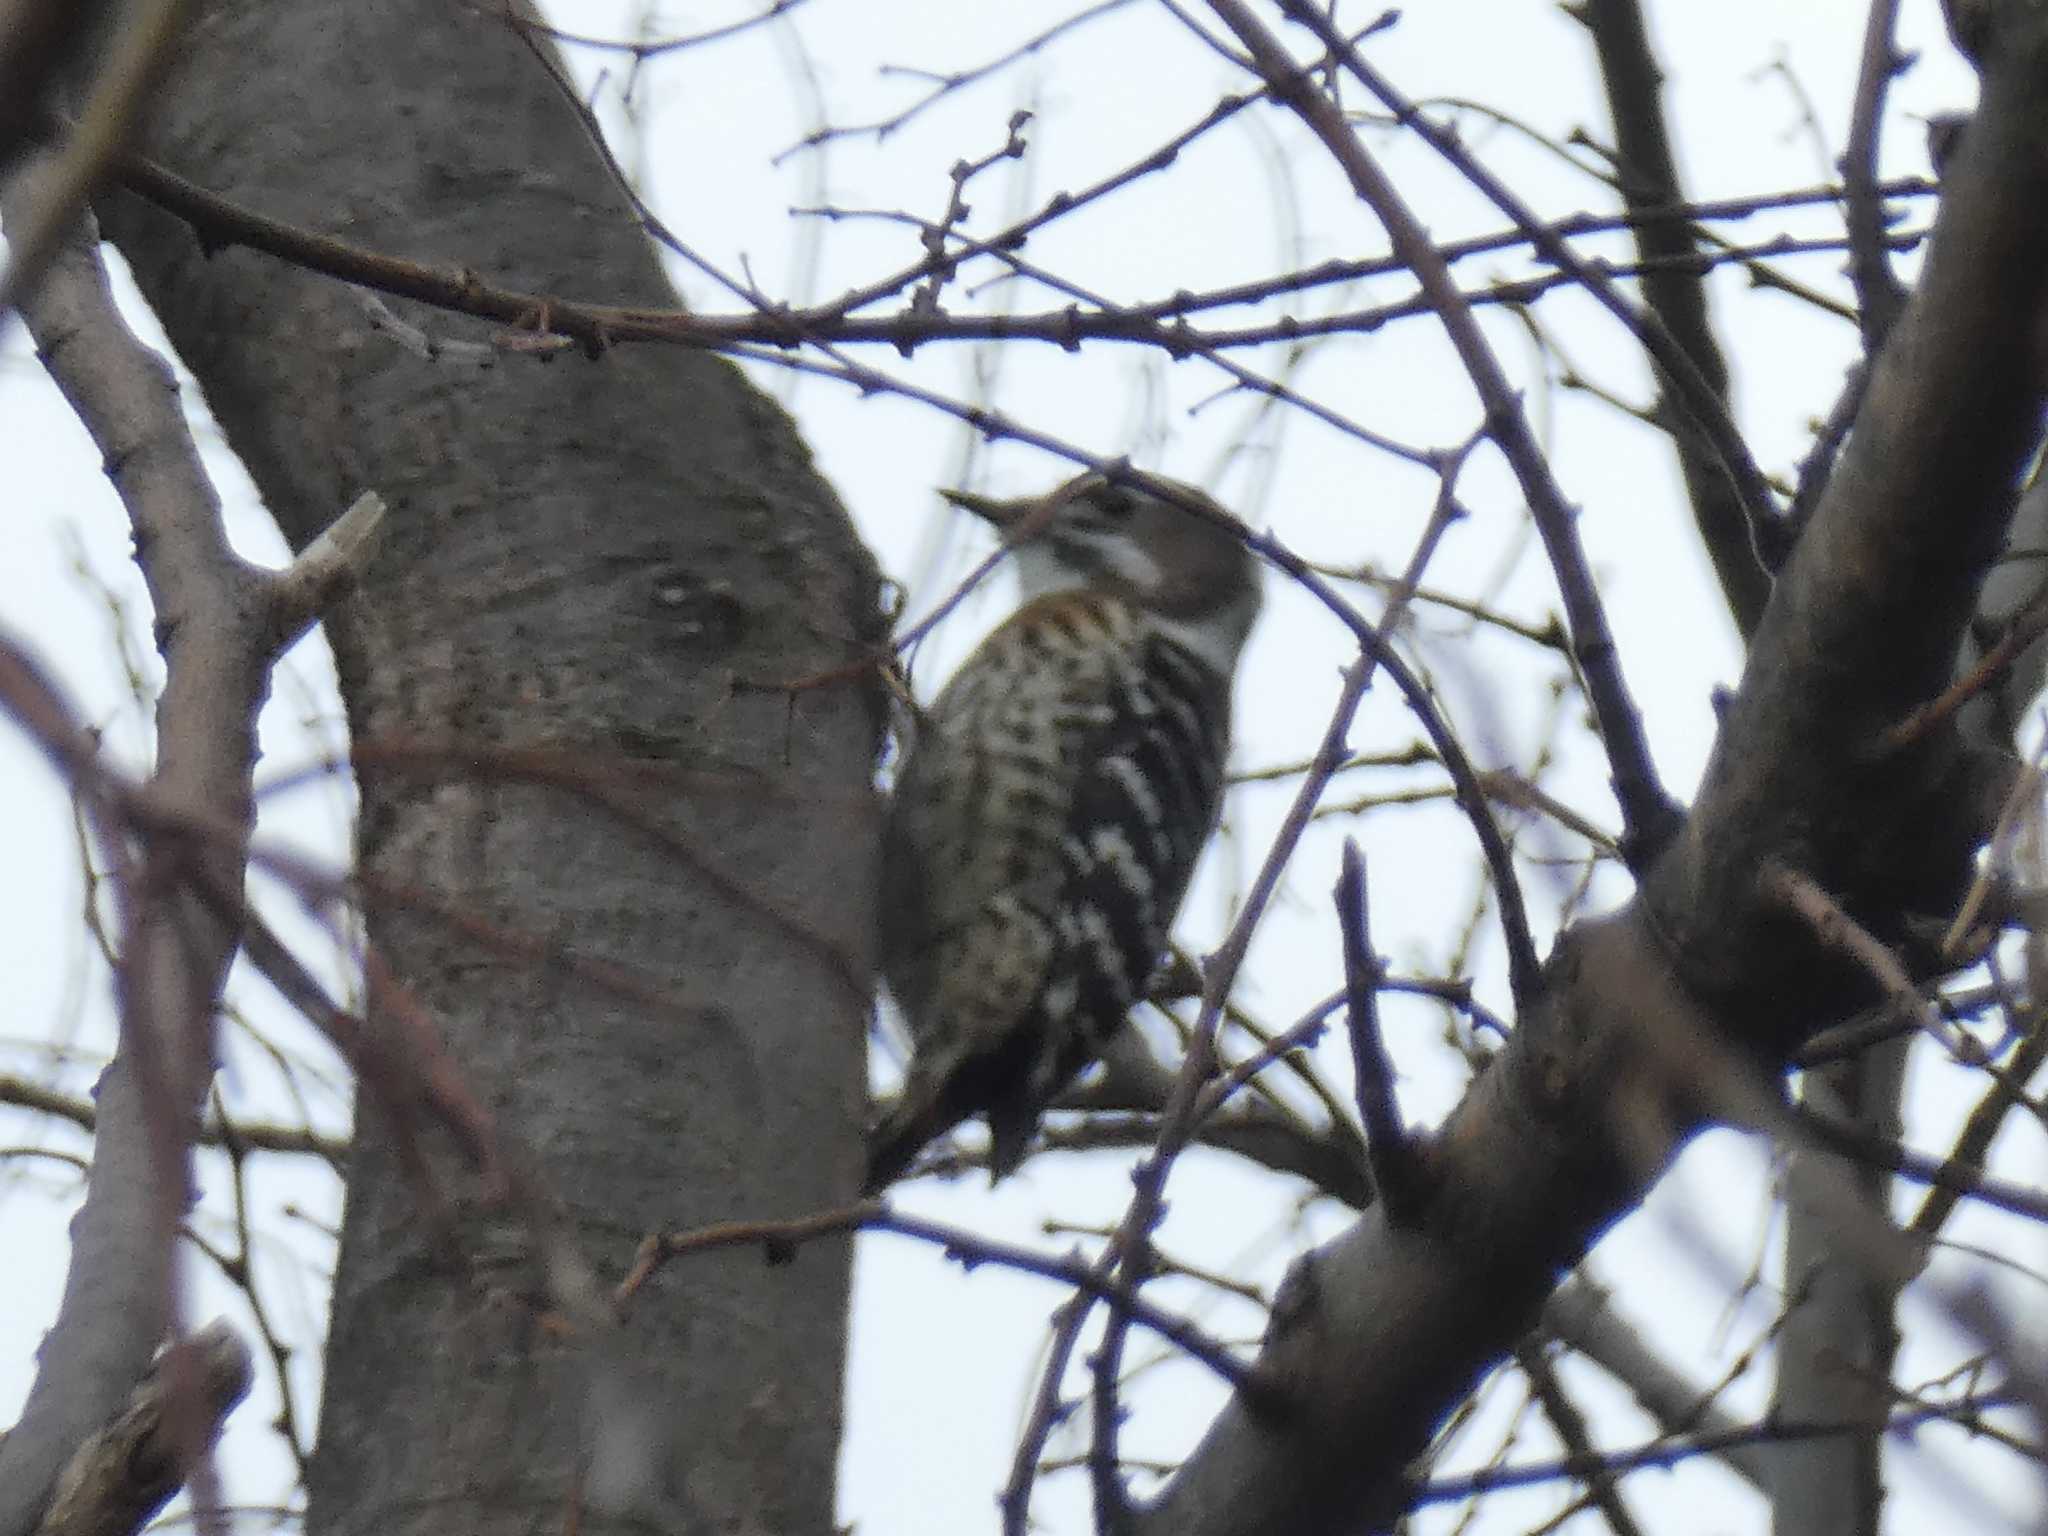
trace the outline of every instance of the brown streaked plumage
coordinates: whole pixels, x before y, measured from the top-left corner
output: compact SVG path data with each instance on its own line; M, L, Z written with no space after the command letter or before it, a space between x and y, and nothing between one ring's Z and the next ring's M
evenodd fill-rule
M1232 673L1259 604L1256 563L1219 509L1191 488L1176 494L1211 510L1213 521L1161 496L1089 474L1040 497L1010 503L947 493L1009 536L1027 600L960 668L933 705L899 774L884 838L882 970L915 1046L905 1083L870 1135L867 1190L877 1192L902 1174L925 1145L975 1113L989 1120L993 1178L1021 1162L1046 1105L1090 1063L1145 989L1221 801Z

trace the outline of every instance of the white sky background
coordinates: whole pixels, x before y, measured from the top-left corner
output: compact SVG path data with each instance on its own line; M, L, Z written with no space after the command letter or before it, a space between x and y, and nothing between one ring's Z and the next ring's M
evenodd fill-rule
M1248 82L1142 0L922 115L901 132L769 161L815 126L787 32L762 31L646 70L622 110L616 58L572 55L657 208L702 255L800 303L828 297L914 260L917 231L901 223L792 220L789 208L817 203L938 214L952 163L999 147L1011 112L1030 106L1029 155L973 184L974 232L1128 164ZM1199 482L1310 557L1399 565L1426 516L1435 484L1298 412L1265 419L1202 362L1174 365L1132 347L1013 347L864 355L889 374L968 400L989 367L993 404L1039 431ZM989 1530L1057 1289L882 1238L862 1246L841 1517L871 1532ZM1588 545L1666 783L1688 793L1712 741L1711 688L1736 681L1738 653L1695 539L1666 443L1585 396L1541 387L1525 331L1493 312L1487 330L1528 396ZM1378 229L1290 117L1262 107L1153 176L1031 240L1030 259L1117 299L1152 298L1386 248ZM0 533L0 623L33 639L125 759L140 763L145 742L103 588L126 605L129 654L157 675L126 526L85 440L13 329L0 356L0 445L13 493ZM1843 0L1730 0L1651 7L1689 192L1705 198L1815 185L1845 134L1863 6ZM931 492L966 476L1005 492L1047 485L1070 468L1031 448L983 446L929 409L763 368L755 376L793 411L824 469L920 616L987 546L946 516ZM0 1028L0 1069L87 1088L111 1030L105 978L79 922L83 889L67 800L16 736L0 730L0 963L14 1001ZM1709 1136L1591 1261L1627 1313L1706 1382L1761 1340L1776 1298L1737 1290L1767 1240L1768 1162L1755 1145ZM1341 834L1359 835L1373 864L1375 943L1401 970L1437 972L1472 906L1478 860L1455 812L1387 810L1307 843L1247 965L1239 996L1282 1027L1339 979L1328 896ZM1369 53L1408 94L1481 100L1561 140L1576 126L1608 138L1588 41L1556 8L1488 0L1421 0ZM811 0L791 21L830 123L872 122L920 94L888 65L947 72L977 65L1062 14L1059 8ZM1767 472L1790 474L1856 350L1854 328L1722 272L1714 286L1743 428ZM1452 445L1478 421L1477 406L1432 321L1415 319L1316 351L1297 387L1374 429L1420 445ZM1272 1285L1306 1236L1340 1231L1346 1214L1219 1155L1194 1153L1174 1176L1168 1251ZM293 1377L301 1437L309 1438L338 1186L320 1167L274 1157L253 1163L259 1291L300 1354ZM1238 765L1297 760L1314 748L1347 651L1333 623L1275 578L1239 693ZM60 1288L75 1170L39 1157L0 1162L0 1423L17 1410ZM1479 766L1527 766L1555 663L1497 643L1469 646L1436 614L1423 653ZM1120 1160L1043 1158L993 1195L976 1180L904 1191L904 1202L1017 1241L1042 1242L1041 1220L1113 1221L1129 1191ZM1453 532L1431 580L1473 591L1521 539L1500 606L1541 623L1556 601L1499 460L1480 454L1459 487L1475 516ZM2035 1487L2010 1458L1937 1428L1894 1460L1892 1525L1906 1531L1957 1513L1960 1484L2013 1517L2036 1510ZM1926 171L1917 114L1967 105L1973 84L1941 36L1935 0L1907 0L1900 36L1922 63L1893 89L1886 172ZM1623 1485L1659 1534L1760 1530L1763 1507L1736 1479L1702 1463ZM1241 792L1180 929L1191 945L1215 939L1292 787ZM340 737L323 645L294 652L265 719L266 774L301 765ZM1175 1458L1221 1400L1211 1377L1176 1361L1131 1395L1125 1454ZM1436 1124L1465 1081L1434 1012L1394 1007L1386 1015L1408 1118ZM1513 133L1466 119L1468 138L1543 213L1612 207L1601 188ZM1588 376L1634 402L1650 398L1634 344L1581 297L1556 296L1538 311ZM1409 139L1368 138L1439 239L1501 224ZM267 1365L224 1455L232 1497L263 1505L290 1489ZM572 0L550 7L560 24L595 36L699 30L752 7L645 8ZM266 802L263 833L343 857L349 798L333 783ZM237 1032L221 1089L243 1117L293 1118L288 1082ZM278 538L209 425L201 428L245 553L280 561ZM1001 589L973 598L918 659L925 693L1006 608ZM1921 1060L1912 1119L1931 1146L1971 1098L1975 1080ZM1550 789L1611 829L1603 763L1576 736ZM1653 1431L1596 1371L1567 1365L1608 1444L1630 1445ZM1958 1353L1927 1304L1909 1300L1900 1381L1934 1375ZM1540 1526L1572 1493L1562 1485L1490 1500L1474 1531ZM1036 1510L1049 1531L1088 1529L1086 1479L1069 1472L1043 1480ZM1949 1235L2038 1261L2039 1236L1967 1210ZM85 1137L0 1110L0 1144L86 1153ZM321 1128L346 1127L345 1075L315 1046L327 1084L297 1079ZM1384 684L1367 703L1353 741L1403 743L1414 734ZM1515 1392L1493 1392L1460 1460L1483 1461L1512 1420ZM307 1049L259 983L230 988L262 1030ZM245 1315L245 1302L198 1263L194 1316ZM2039 1175L2040 1130L2016 1125L2000 1145L2007 1173ZM1533 917L1547 931L1564 887L1524 868ZM1845 293L1838 255L1787 263L1804 281ZM1476 952L1483 996L1506 1001L1491 929ZM1401 285L1301 301L1305 316L1406 292ZM1824 214L1758 217L1731 234L1829 227ZM678 274L692 307L724 312L733 302L698 274ZM1672 1238L1674 1209L1710 1233L1711 1259ZM1778 61L1798 79L1827 141L1816 146ZM225 1210L223 1166L209 1160L208 1234ZM1226 1336L1258 1327L1241 1305L1208 1318ZM1466 282L1526 270L1506 259L1461 268ZM1760 1407L1764 1371L1731 1392L1731 1407ZM1350 1071L1334 1042L1324 1062L1339 1086ZM1603 906L1627 894L1611 874L1595 890ZM1517 1454L1554 1449L1536 1424ZM1418 1525L1449 1530L1449 1507Z

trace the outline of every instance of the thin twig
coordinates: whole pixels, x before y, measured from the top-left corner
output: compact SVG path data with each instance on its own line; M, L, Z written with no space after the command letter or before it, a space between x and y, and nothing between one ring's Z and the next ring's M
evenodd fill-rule
M1428 119L1367 62L1359 50L1336 33L1327 16L1306 0L1282 0L1282 13L1307 29L1405 126L1437 152L1530 239L1540 257L1571 276L1639 341L1674 393L1679 406L1689 412L1712 445L1743 504L1761 558L1770 566L1769 550L1777 518L1775 498L1722 400L1705 380L1690 353L1674 339L1657 315L1637 309L1604 272L1554 235L1512 189L1477 160L1457 137ZM1242 0L1226 0L1235 9Z
M1966 1119L1943 1166L1958 1172L1974 1170L1980 1177L1974 1187L1962 1187L1960 1182L1935 1182L1907 1226L1907 1230L1931 1243L1963 1197L1977 1194L1982 1186L1982 1175L1991 1145L2012 1109L2026 1101L2026 1091L2048 1058L2048 1013L2038 1006L2029 1018L2023 1038L2008 1065L2008 1071L1995 1079Z
M1420 1225L1427 1208L1426 1171L1401 1121L1393 1086L1393 1071L1379 1027L1377 996L1383 977L1383 965L1371 948L1365 860L1355 840L1346 838L1335 899L1342 940L1347 988L1347 1016L1354 1067L1356 1098L1366 1136L1367 1152L1377 1197L1392 1228L1412 1231Z
M1297 113L1338 161L1358 195L1373 208L1396 250L1428 294L1487 412L1487 427L1517 476L1552 564L1595 715L1612 764L1616 796L1623 813L1626 862L1639 871L1679 826L1680 812L1661 786L1634 702L1623 679L1618 652L1570 508L1542 453L1520 399L1429 238L1399 193L1362 145L1334 102L1320 92L1243 0L1210 0L1211 6L1249 49L1273 93ZM1287 13L1311 27L1354 74L1390 104L1398 99L1312 7L1290 4ZM1552 247L1576 264L1561 242L1545 239L1538 246L1556 260Z
M1498 1490L1627 1473L1648 1468L1667 1468L1698 1457L1716 1454L1732 1445L1778 1445L1818 1439L1865 1436L1875 1429L1898 1435L1926 1425L1951 1422L1968 1431L1983 1412L2013 1406L2013 1395L1994 1392L1894 1413L1873 1424L1869 1421L1796 1422L1772 1419L1720 1434L1666 1437L1636 1448L1601 1451L1590 1457L1571 1457L1519 1466L1489 1468L1462 1475L1432 1479L1411 1487L1408 1507L1455 1502ZM2037 1446L2028 1453L2038 1458L2045 1453Z
M237 1142L248 1150L286 1154L313 1155L337 1165L349 1146L347 1138L323 1135L306 1126L268 1122L237 1122L232 1131ZM0 1074L0 1102L63 1120L91 1134L98 1125L98 1107L91 1099L74 1097L16 1074ZM197 1144L209 1147L227 1146L225 1123L216 1118L202 1123L197 1136Z
M652 1234L643 1240L630 1270L616 1288L615 1299L622 1306L632 1300L655 1272L676 1259L707 1251L736 1247L760 1247L768 1264L784 1264L802 1244L855 1231L887 1232L934 1246L967 1268L990 1264L1072 1286L1172 1343L1238 1390L1256 1390L1245 1364L1193 1325L1147 1302L1129 1286L1098 1274L1096 1267L1075 1256L1055 1256L987 1237L971 1230L904 1212L875 1200L790 1219L725 1222L674 1233Z
M1534 1397L1564 1445L1568 1459L1596 1463L1600 1458L1584 1413L1570 1396L1540 1341L1526 1341L1515 1351L1517 1360L1529 1382ZM1623 1500L1616 1476L1608 1471L1588 1473L1584 1481L1587 1502L1599 1509L1615 1536L1643 1536L1642 1528Z
M1869 377L1868 359L1853 364L1844 376L1842 387L1827 416L1818 424L1812 444L1800 464L1793 498L1787 510L1785 540L1788 548L1795 546L1829 484L1837 457L1861 407Z
M2008 620L2005 633L1977 664L1936 697L1913 711L1881 735L1872 750L1874 757L1899 752L1923 740L1944 721L1954 716L1967 703L1993 685L2043 633L2048 633L2048 590L2044 590Z

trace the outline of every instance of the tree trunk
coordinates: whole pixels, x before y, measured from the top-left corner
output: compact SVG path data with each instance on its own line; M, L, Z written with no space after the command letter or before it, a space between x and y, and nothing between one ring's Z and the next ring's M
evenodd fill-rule
M655 347L543 360L513 352L486 369L426 360L398 344L352 290L235 248L208 254L184 224L118 197L105 221L288 537L300 547L364 487L392 503L385 542L360 590L330 622L358 765L371 948L442 1035L463 1078L564 1210L564 1234L610 1285L647 1232L731 1217L790 1215L849 1198L857 1183L874 819L869 786L881 715L871 681L775 688L855 660L878 640L876 571L785 418L720 358ZM537 1529L576 1498L587 1530L615 1514L664 1528L829 1531L840 1416L849 1248L818 1242L776 1269L747 1252L692 1258L660 1274L609 1341L547 1328L532 1302L498 1294L434 1198L465 1195L438 1143L400 1134L366 1079L348 1187L309 1524L314 1532ZM290 0L203 10L141 149L229 198L357 244L559 294L645 304L671 301L657 261L573 113L535 57L483 7ZM437 911L537 940L545 960L486 949ZM404 314L438 339L486 342L488 330L438 313ZM593 985L585 960L631 969L646 990ZM405 1028L389 994L372 1014L378 1030ZM429 1153L430 1190L408 1160Z

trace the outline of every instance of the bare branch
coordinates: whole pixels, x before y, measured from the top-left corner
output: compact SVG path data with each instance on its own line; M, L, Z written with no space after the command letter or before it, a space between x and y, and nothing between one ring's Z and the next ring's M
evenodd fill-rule
M1982 1173L1991 1145L2011 1109L2023 1103L2031 1082L2048 1060L2048 1013L2037 1006L2022 1042L2003 1073L1996 1078L1966 1120L1947 1161L1952 1168ZM1937 1181L1908 1225L1908 1230L1921 1239L1933 1240L1965 1195L1976 1191Z
M1530 1383L1533 1394L1565 1447L1567 1461L1590 1468L1585 1477L1586 1501L1602 1514L1614 1536L1643 1536L1643 1529L1623 1500L1617 1476L1603 1467L1585 1414L1572 1399L1540 1342L1529 1341L1518 1347L1515 1359Z
M1719 1458L1753 1485L1761 1485L1766 1462L1741 1435L1741 1427L1732 1415L1715 1405L1710 1394L1685 1377L1651 1349L1639 1332L1616 1313L1607 1294L1581 1270L1560 1286L1543 1308L1543 1329L1590 1360L1627 1389L1669 1436L1694 1436L1723 1445Z
M251 1150L317 1156L333 1164L347 1151L346 1139L324 1136L307 1128L286 1123L236 1121L232 1134ZM0 1074L0 1102L64 1120L88 1132L94 1132L99 1122L99 1107L89 1099L76 1098L15 1074ZM199 1129L198 1144L211 1147L225 1145L224 1125L209 1119Z
M1670 1149L1696 1125L1712 1040L1740 1044L1724 1061L1779 1062L1809 1034L1854 1012L1873 991L1864 969L1816 946L1809 930L1758 891L1757 872L1770 858L1794 858L1886 943L1904 911L1948 912L1969 886L1972 853L1989 830L1981 807L1956 804L1941 754L1918 748L1871 765L1864 744L1946 683L1978 589L2002 542L2013 480L2040 434L2045 388L2035 339L2048 315L2048 123L2037 109L2048 70L2048 14L2014 6L1986 63L1982 104L1958 153L1922 277L1873 373L1862 416L1807 530L1779 577L1685 831L1648 870L1633 905L1566 930L1547 966L1548 989L1450 1117L1434 1152L1452 1218L1419 1235L1393 1229L1377 1209L1299 1263L1276 1303L1257 1374L1302 1411L1283 1416L1234 1403L1139 1522L1141 1531L1200 1536L1387 1521L1410 1500L1401 1470L1442 1417L1525 1331L1555 1280L1655 1177ZM1732 1093L1721 1104L1762 1118L1776 1101L1766 1078ZM1871 1262L1910 1271L1910 1245L1870 1232ZM1223 0L1241 37L1263 30Z
M1455 1502L1489 1491L1604 1475L1612 1476L1646 1468L1667 1468L1703 1455L1723 1456L1731 1447L1757 1447L1877 1431L1902 1437L1923 1426L1950 1421L1967 1430L1975 1430L1980 1416L1988 1410L2012 1406L2016 1397L2006 1393L1971 1394L1957 1401L1932 1403L1893 1413L1874 1426L1865 1422L1829 1421L1766 1421L1713 1433L1672 1437L1639 1447L1522 1466L1482 1470L1467 1475L1432 1480L1415 1490L1415 1505ZM2042 1449L2030 1446L2027 1453L2038 1458Z
M177 887L185 860L239 877L241 853L233 846L188 850L157 844L130 861L123 828L100 808L98 832L115 854L125 947L117 971L122 1043L98 1090L100 1124L85 1204L77 1219L65 1295L20 1422L0 1447L0 1532L22 1536L36 1523L61 1465L123 1404L176 1317L171 1249L190 1181L189 1158L203 1087L212 1069L214 1008L235 935ZM46 366L92 434L131 516L141 566L155 602L169 676L159 715L161 785L246 827L255 712L263 695L270 656L245 602L256 579L228 550L212 492L177 406L176 387L164 362L133 339L113 308L89 216L65 217L63 245L22 309ZM65 722L61 699L17 654L6 705L52 712L59 735L44 743L90 765L93 746ZM27 228L70 192L33 165L4 189L4 216L11 227Z
M1594 42L1616 135L1618 186L1634 219L1631 229L1644 263L1671 262L1670 266L1653 266L1642 283L1645 301L1698 371L1701 388L1710 393L1725 417L1730 411L1728 370L1709 316L1703 277L1679 263L1701 250L1695 226L1674 213L1685 201L1661 99L1662 71L1650 43L1639 0L1585 0L1574 13L1588 26ZM1713 440L1682 402L1672 402L1660 415L1677 451L1697 525L1739 632L1747 637L1755 628L1770 590L1770 577L1756 557L1743 500L1721 463Z
M1242 0L1211 0L1212 6L1250 50L1271 91L1297 112L1341 165L1358 195L1374 209L1396 250L1428 294L1487 412L1487 425L1520 482L1556 575L1579 661L1611 763L1624 822L1623 848L1632 868L1647 862L1675 830L1679 813L1659 782L1589 565L1576 533L1573 515L1542 454L1518 396L1421 226L1332 102L1310 80ZM1343 59L1346 67L1378 92L1381 82L1311 6L1291 10Z
M1870 0L1848 135L1841 163L1851 247L1850 273L1860 304L1860 320L1867 352L1874 354L1884 343L1904 302L1905 292L1890 266L1885 241L1888 223L1884 202L1876 187L1883 109L1889 85L1905 65L1893 42L1898 0Z
M374 492L365 492L298 554L289 567L272 583L273 624L279 637L279 651L289 647L350 585L359 580L372 554L386 510L384 501Z
M1347 987L1347 1015L1354 1066L1357 1101L1365 1133L1376 1195L1394 1228L1413 1228L1421 1223L1427 1198L1424 1165L1401 1120L1393 1088L1393 1072L1379 1028L1377 996L1383 977L1383 965L1371 947L1365 862L1354 839L1345 840L1342 869L1335 895L1343 946Z
M1776 565L1778 524L1775 498L1723 403L1701 377L1694 360L1653 311L1639 311L1597 265L1585 260L1549 231L1513 191L1472 156L1455 135L1434 124L1365 61L1359 51L1336 37L1325 15L1304 0L1285 0L1282 13L1306 27L1341 57L1344 69L1358 79L1404 126L1418 135L1527 235L1543 258L1571 275L1580 286L1634 335L1709 441L1742 504L1758 557L1769 570Z
M1096 1267L1076 1257L1056 1257L986 1237L969 1230L897 1210L881 1200L792 1219L728 1222L684 1232L651 1235L643 1240L632 1267L617 1289L618 1302L628 1303L658 1270L676 1259L700 1252L735 1247L760 1247L767 1264L786 1263L796 1248L807 1242L860 1230L892 1233L940 1248L948 1257L969 1268L986 1263L1070 1285L1181 1348L1233 1386L1248 1390L1256 1388L1242 1363L1187 1322L1150 1304L1127 1285L1102 1278Z
M113 306L90 215L69 213L76 157L53 169L45 160L20 171L0 196L8 226L26 231L51 218L65 233L54 259L21 308L46 368L88 430L130 515L138 561L153 600L167 677L158 717L159 761L151 788L215 821L227 835L211 839L145 838L137 845L91 738L31 659L10 644L0 658L0 704L26 726L80 795L109 854L124 933L115 975L121 1043L97 1090L96 1144L84 1206L75 1222L65 1294L20 1421L0 1446L0 1534L21 1536L35 1525L59 1470L80 1443L112 1417L179 1316L172 1248L192 1181L191 1158L205 1086L214 1068L216 1003L238 938L236 915L204 900L197 887L241 891L251 810L254 725L278 646L271 578L241 562L228 545L216 498L184 421L171 369L130 334ZM134 87L153 64L138 58L132 74L108 73ZM146 27L126 47L162 44Z

